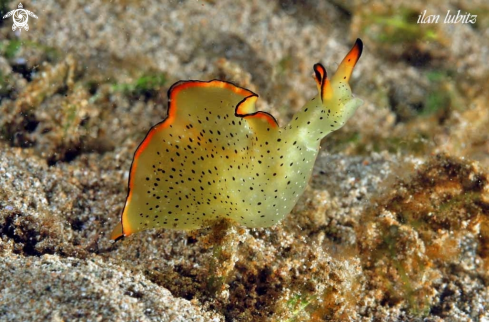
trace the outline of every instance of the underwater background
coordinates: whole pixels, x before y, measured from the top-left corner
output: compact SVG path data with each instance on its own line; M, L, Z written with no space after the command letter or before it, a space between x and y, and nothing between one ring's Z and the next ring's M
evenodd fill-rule
M23 8L38 16L28 18L28 30L15 28L12 15L0 21L0 321L489 321L489 3L483 0L423 1L252 0L112 1L22 1ZM252 229L223 222L210 228L189 232L165 229L144 231L113 244L109 233L119 221L127 193L127 179L134 152L150 127L166 117L169 87L176 81L222 79L258 93L258 109L271 113L283 126L317 91L312 75L312 66L319 61L332 73L358 37L365 45L350 82L354 94L365 102L344 127L325 138L309 185L292 212L274 227ZM0 0L0 17L18 8L19 2Z

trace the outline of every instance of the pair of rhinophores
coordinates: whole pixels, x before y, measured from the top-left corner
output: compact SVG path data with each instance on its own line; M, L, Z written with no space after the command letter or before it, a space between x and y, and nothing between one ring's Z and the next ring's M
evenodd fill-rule
M229 218L248 227L266 227L274 225L290 212L303 192L310 177L322 138L343 126L363 102L353 96L349 84L352 71L362 52L363 45L361 40L357 39L354 46L342 61L333 77L329 79L323 66L319 63L314 66L314 74L319 93L296 114L288 125L279 127L274 117L265 112L255 110L255 103L258 97L255 93L225 81L179 81L170 88L168 115L165 120L152 127L135 152L129 178L129 190L120 223L112 233L112 240L143 230L160 227L187 230L198 229L222 218Z

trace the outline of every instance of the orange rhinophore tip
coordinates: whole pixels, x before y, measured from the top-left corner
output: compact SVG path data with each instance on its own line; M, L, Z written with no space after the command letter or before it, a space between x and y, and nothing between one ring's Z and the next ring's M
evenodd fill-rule
M359 39L357 39L354 45L350 51L345 57L340 64L334 76L338 80L349 82L352 73L354 68L362 53L363 47L363 42Z
M323 101L327 100L332 97L332 90L330 80L328 79L326 70L322 64L318 63L314 65L314 67L315 79L319 93L320 93L321 100Z

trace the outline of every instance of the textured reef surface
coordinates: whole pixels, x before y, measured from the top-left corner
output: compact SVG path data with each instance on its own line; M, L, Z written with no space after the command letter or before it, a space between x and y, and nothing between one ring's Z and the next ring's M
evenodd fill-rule
M35 13L39 19L29 19L29 31L12 32L12 19L0 21L0 320L183 321L459 321L489 321L489 108L489 50L489 5L484 1L409 1L360 3L356 1L164 1L69 1L22 2L25 8ZM112 244L110 230L120 221L133 154L150 127L164 119L167 109L167 90L175 81L189 79L230 81L260 95L257 108L273 115L282 126L317 92L310 68L319 61L332 73L357 38L364 40L364 51L350 81L354 94L365 102L343 128L323 139L310 182L292 211L280 223L268 228L248 228L222 220L210 227L190 232L165 229L143 231ZM449 11L478 15L475 24L416 24L422 10L443 16ZM1 15L17 7L17 3L0 1Z

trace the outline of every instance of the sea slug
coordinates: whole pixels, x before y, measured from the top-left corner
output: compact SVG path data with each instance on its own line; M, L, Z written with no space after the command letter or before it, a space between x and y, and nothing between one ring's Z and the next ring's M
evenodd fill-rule
M258 97L255 93L225 81L179 81L169 89L169 105L167 118L150 129L145 138L136 150L130 172L127 197L120 224L112 232L112 240L147 229L160 227L186 230L197 229L208 225L219 218L229 218L248 227L266 227L274 225L290 212L303 192L310 177L322 138L343 126L362 103L360 99L353 97L349 84L350 75L362 52L363 44L358 38L353 47L343 60L332 78L328 78L324 67L320 64L314 65L314 73L319 93L296 114L288 125L279 127L274 117L265 112L255 110L255 103Z

